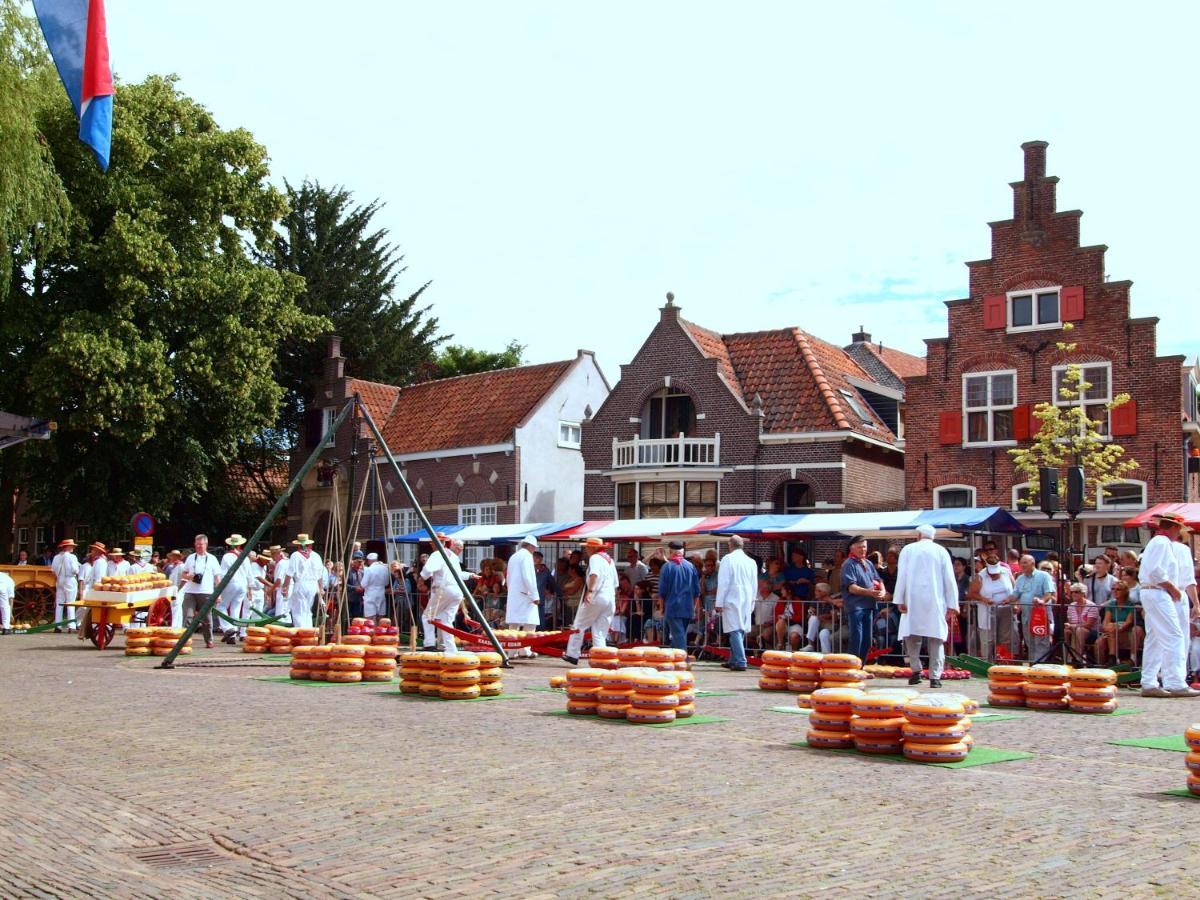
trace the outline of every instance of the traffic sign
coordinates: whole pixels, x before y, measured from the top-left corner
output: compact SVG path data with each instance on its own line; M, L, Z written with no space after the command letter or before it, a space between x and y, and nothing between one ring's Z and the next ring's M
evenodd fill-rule
M130 524L135 536L146 537L153 535L155 529L156 523L155 519L147 513L143 512L138 512L133 517Z

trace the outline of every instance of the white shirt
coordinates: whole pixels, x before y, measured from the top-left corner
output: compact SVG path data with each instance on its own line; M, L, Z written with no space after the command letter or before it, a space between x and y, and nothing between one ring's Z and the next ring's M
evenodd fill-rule
M78 578L80 567L79 559L72 553L68 551L63 551L54 557L51 567L59 584Z
M15 582L6 572L0 572L0 602L7 603L11 603L15 595Z
M257 560L246 564L249 571L248 578L251 596L256 599L261 599L264 595L264 586L259 579L264 578L266 570L262 563Z
M109 571L112 576L123 576L129 574L131 568L129 563L123 559L117 562L109 561Z
M237 569L227 589L231 588L234 593L247 591L250 587L250 565L248 561ZM221 562L220 575L223 579L238 558L239 552L229 551L224 554Z
M591 576L596 575L595 585L588 593L589 602L597 602L615 605L615 593L617 582L617 574L615 565L609 556L602 551L597 551L590 556L587 568L587 580L591 582Z
M320 556L316 551L312 551L306 558L303 552L297 551L289 558L287 566L287 575L291 577L293 584L289 587L294 590L297 585L303 585L304 590L309 593L315 592L319 585L324 583L328 573Z
M273 583L278 586L282 584L287 574L289 559L285 552L276 560L274 560L273 579Z
M522 544L508 561L507 572L507 596L505 622L513 624L525 624L536 625L540 624L538 604L537 578L532 553Z
M1181 542L1175 541L1173 546L1179 569L1179 580L1176 584L1182 592L1186 587L1196 585L1195 572L1195 561L1188 546Z
M757 593L758 570L753 560L740 549L735 549L721 559L718 571L718 584L715 606L721 609L723 632L747 631L751 623L751 615Z
M426 579L431 579L431 593L441 592L446 596L462 600L462 591L455 579L447 574L445 563L440 553L434 551L429 557L419 577ZM457 555L447 547L447 555L455 569L461 574L460 564Z
M1180 586L1179 558L1173 548L1175 542L1165 535L1161 533L1150 540L1141 558L1138 579L1140 585L1150 585L1155 588L1163 582L1169 582L1176 587Z
M902 613L897 636L902 639L910 635L930 637L945 640L948 633L946 614L948 610L958 610L958 585L948 551L930 539L924 538L903 547L899 555L897 579L893 595L894 604L906 606L907 612Z
M207 553L202 556L193 553L188 556L179 570L179 581L183 586L183 593L212 593L220 577L220 564L215 555ZM198 584L192 580L193 575L201 575L201 580Z
M360 584L364 592L364 600L368 598L375 600L383 598L390 583L390 573L386 564L380 561L374 561L364 569L361 575Z
M995 605L1004 605L1012 594L1014 583L1011 573L1007 566L1002 564L1003 571L998 577L994 578L984 569L979 574L981 581L978 593ZM978 604L978 627L986 630L990 629L993 619L991 606L987 604Z

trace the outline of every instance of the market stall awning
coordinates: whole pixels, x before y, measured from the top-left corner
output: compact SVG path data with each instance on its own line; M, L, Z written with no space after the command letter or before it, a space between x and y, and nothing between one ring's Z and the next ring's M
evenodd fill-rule
M567 542L582 539L599 529L611 524L613 520L589 520L539 537L539 539L549 542Z
M894 537L896 532L915 529L920 524L932 524L940 537L951 537L954 533L975 531L1018 533L1027 530L1004 509L998 507L930 510L910 510L862 513L819 513L763 515L747 516L725 529L725 533L732 533L765 540L794 540L801 537L863 535L869 538Z
M1124 527L1139 527L1152 525L1157 516L1164 513L1174 513L1181 516L1194 528L1200 527L1200 503L1159 503L1123 523Z
M927 524L936 528L959 532L1021 533L1031 530L1024 526L1004 508L995 506L979 508L954 508L927 510L920 510L910 525L880 525L885 531L903 527L914 528L921 524Z
M427 530L423 528L402 535L394 536L389 540L394 543L410 543L414 544L431 540L431 536ZM448 535L454 534L463 530L464 526L460 525L434 525L433 527L436 532Z
M713 534L723 531L740 520L739 516L711 517L657 518L647 519L591 521L557 532L545 535L545 541L572 541L595 537L609 543L651 541L672 537L682 537Z
M533 523L498 525L478 525L466 526L454 534L465 543L516 543L526 536L531 535L540 539L545 535L564 530L581 524L578 520L574 521L550 523Z

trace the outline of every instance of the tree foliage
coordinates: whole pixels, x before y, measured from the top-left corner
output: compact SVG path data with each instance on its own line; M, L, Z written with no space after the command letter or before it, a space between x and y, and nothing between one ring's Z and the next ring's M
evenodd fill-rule
M497 370L522 365L525 347L514 339L507 344L504 350L497 352L486 351L458 345L449 345L439 354L431 378L444 378Z
M1064 466L1079 465L1085 469L1085 504L1095 504L1098 495L1107 496L1104 486L1121 480L1140 466L1135 460L1125 458L1125 450L1119 443L1102 435L1099 423L1089 417L1080 400L1091 384L1084 380L1083 366L1078 363L1068 363L1059 387L1059 398L1064 404L1042 402L1034 408L1033 415L1041 424L1030 447L1008 450L1016 469L1030 483L1030 500L1036 503L1039 489L1039 470L1043 465L1061 470ZM1107 405L1109 411L1130 401L1130 395L1123 393L1114 397ZM1076 343L1059 340L1056 344L1057 349L1065 353L1075 352ZM1064 323L1063 330L1069 333L1073 328L1072 323Z
M397 248L388 242L387 229L372 229L372 220L381 208L379 200L355 206L351 192L339 187L327 188L307 179L298 188L285 183L289 210L262 259L279 270L301 276L306 287L297 302L306 313L327 317L335 333L343 336L342 351L347 360L347 371L362 379L402 385L421 379L436 357L438 320L429 315L429 306L417 306L428 282L406 297L396 298L398 279L406 270ZM323 348L304 341L287 341L280 358L279 381L285 390L280 421L281 430L290 442L299 434L304 410L322 373Z
M299 310L300 279L259 263L253 254L265 251L286 208L282 196L269 185L266 150L244 129L222 130L204 108L178 91L172 78L150 77L144 83L116 87L112 165L106 176L76 135L77 125L63 91L48 95L34 117L70 203L68 239L56 247L35 247L25 259L5 311L22 340L9 344L13 366L0 388L0 408L51 417L59 424L53 439L29 450L28 485L47 517L79 518L103 529L124 522L138 508L162 515L178 500L200 496L210 478L261 430L274 424L283 392L273 377L278 341L311 341L329 322Z

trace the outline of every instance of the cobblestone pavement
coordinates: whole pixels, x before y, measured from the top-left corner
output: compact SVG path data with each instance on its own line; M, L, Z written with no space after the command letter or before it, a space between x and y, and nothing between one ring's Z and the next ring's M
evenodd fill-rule
M546 715L565 706L562 694L533 691L564 666L552 660L519 661L504 685L525 699L458 704L403 699L389 686L306 687L253 680L287 669L186 667L160 672L152 661L94 650L65 635L0 637L0 896L408 897L761 896L1079 897L1200 896L1200 854L1194 845L1200 802L1161 793L1185 785L1184 754L1106 745L1110 739L1178 733L1200 717L1200 701L1121 698L1137 715L1101 718L1022 711L1019 720L975 724L979 744L1035 752L1037 758L954 771L801 749L806 719L767 711L793 698L756 690L754 676L698 665L698 687L734 693L698 699L699 712L729 717L724 723L658 730ZM140 860L139 851L176 847L199 855L162 865ZM246 663L253 659L223 647L188 661ZM975 681L952 685L980 698L986 685Z

